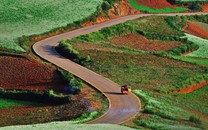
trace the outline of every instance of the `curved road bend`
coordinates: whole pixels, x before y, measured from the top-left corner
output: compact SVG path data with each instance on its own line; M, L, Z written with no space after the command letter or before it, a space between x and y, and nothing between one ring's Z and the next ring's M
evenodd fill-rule
M133 94L131 93L127 95L121 95L119 85L104 77L92 71L73 62L61 56L56 52L54 47L57 46L59 41L63 39L67 39L75 37L96 31L102 29L102 28L110 26L127 21L128 20L132 20L141 17L147 16L151 16L154 14L142 14L138 15L131 15L111 20L108 21L103 23L97 24L92 26L79 29L69 32L65 33L45 39L38 42L33 45L33 50L34 48L35 53L44 59L52 63L73 74L80 78L91 85L98 89L103 93L105 94L109 101L109 109L105 114L98 118L88 123L104 123L119 124L135 116L139 111L141 107L139 99ZM208 13L180 13L176 14L156 14L160 16L162 15L166 16L185 15L206 14Z

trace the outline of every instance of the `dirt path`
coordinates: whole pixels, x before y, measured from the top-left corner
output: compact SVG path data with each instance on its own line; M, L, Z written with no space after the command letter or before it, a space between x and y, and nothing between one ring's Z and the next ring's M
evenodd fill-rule
M63 39L67 39L75 37L96 31L102 29L102 28L110 26L130 20L146 16L151 16L154 14L142 14L138 15L131 15L115 19L99 24L88 27L83 28L51 37L40 41L34 44L33 48L36 54L48 61L68 71L73 74L82 79L86 82L90 84L101 91L101 92L105 94L108 99L110 104L109 109L103 116L88 123L104 123L119 124L137 115L141 108L140 100L133 94L131 93L128 95L121 95L119 85L104 77L94 72L75 63L61 56L55 51L54 47L57 46L59 41ZM208 13L180 13L176 14L156 14L159 16L167 16L184 15L207 14L208 14Z

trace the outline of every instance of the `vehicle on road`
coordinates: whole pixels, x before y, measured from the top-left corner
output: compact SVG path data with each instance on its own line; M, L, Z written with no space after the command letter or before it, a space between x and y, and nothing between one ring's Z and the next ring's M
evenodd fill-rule
M127 85L123 85L122 87L121 85L121 93L124 94L128 94L129 91L131 91L131 89L129 89Z

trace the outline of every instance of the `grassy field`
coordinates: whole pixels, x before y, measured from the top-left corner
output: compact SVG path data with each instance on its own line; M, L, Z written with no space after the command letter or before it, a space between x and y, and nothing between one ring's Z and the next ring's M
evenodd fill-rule
M177 36L183 36L183 33L181 31L174 29L165 21L165 17L148 17L150 18L146 18L139 20L136 21L136 27L138 30L142 30L148 32L160 34L166 35Z
M90 124L84 125L85 124L79 125L72 124L69 122L53 122L55 123L38 124L34 125L20 126L14 126L4 127L0 128L0 130L15 130L13 129L18 130L38 130L36 129L43 130L48 129L52 130L56 130L58 129L62 130L66 129L73 130L107 130L105 129L112 130L136 130L134 129L122 126L117 125L105 124L98 124L88 125Z
M197 57L204 58L208 58L208 40L201 38L188 34L186 34L186 36L188 39L189 40L193 42L199 46L199 49L198 50L191 53L186 56Z
M0 7L0 49L6 49L18 52L25 52L16 42L17 37L21 37L22 35L26 35L26 36L34 34L39 34L47 32L55 28L65 26L70 23L72 23L76 21L81 20L87 17L96 11L96 7L102 3L102 0L86 0L82 1L78 0L50 0L46 1L40 0L30 0L32 1L24 0L1 0Z
M159 9L153 9L145 6L139 5L134 1L136 0L128 0L128 1L134 8L139 10L143 12L154 13L168 13L173 12L171 13L176 12L184 12L188 10L185 8L178 7L174 9L169 8Z

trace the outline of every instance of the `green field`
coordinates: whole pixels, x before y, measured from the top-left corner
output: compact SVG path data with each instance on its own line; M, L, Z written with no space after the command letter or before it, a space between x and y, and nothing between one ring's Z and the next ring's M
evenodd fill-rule
M98 5L101 5L103 0L86 0L82 1L78 0L49 0L45 1L41 0L30 0L32 1L24 0L1 0L0 7L0 48L14 51L19 52L25 52L17 43L17 37L21 37L22 35L26 35L26 36L34 34L39 34L47 32L55 28L65 26L70 23L83 19L95 12Z
M166 35L177 36L182 36L184 35L181 31L174 29L165 21L165 17L156 17L158 16L154 17L155 16L151 17L150 17L135 21L136 25L136 28L139 30L144 30L142 31L153 33Z
M88 125L90 124L84 125L85 124L79 125L72 124L69 122L53 122L55 123L51 122L53 123L37 124L33 125L19 126L14 126L4 127L0 128L0 130L15 130L13 129L18 130L44 130L48 129L53 130L59 130L57 129L64 130L68 130L66 129L71 130L107 130L105 129L110 130L135 130L135 129L122 126L109 124L98 124Z
M188 39L189 40L193 42L199 46L199 49L198 50L191 53L186 56L197 57L204 58L208 58L208 40L201 38L199 38L199 37L188 34L186 34L186 36Z
M24 101L20 101L7 99L0 98L0 108L3 108L15 106L19 106L30 105L35 104L33 103Z
M185 8L178 7L174 9L169 8L159 9L153 9L145 6L139 5L134 1L136 0L128 0L128 1L132 6L133 7L136 9L137 9L143 12L154 13L168 13L173 12L171 13L176 12L184 12L188 10Z

